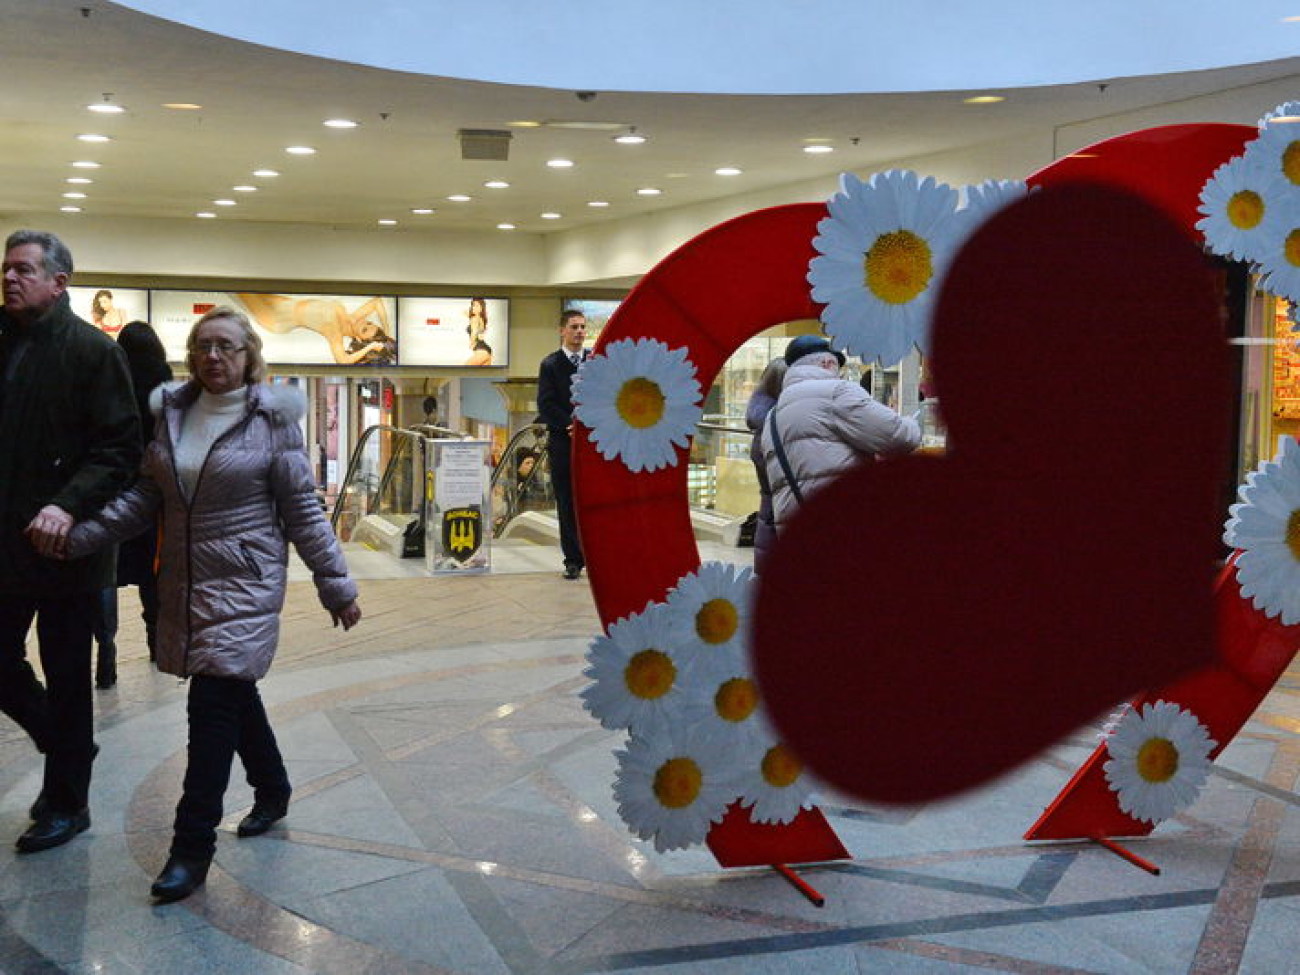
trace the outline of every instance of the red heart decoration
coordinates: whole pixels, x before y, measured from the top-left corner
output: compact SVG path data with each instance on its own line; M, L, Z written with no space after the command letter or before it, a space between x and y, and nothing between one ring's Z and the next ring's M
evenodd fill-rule
M1210 662L1214 654L1213 578L1221 521L1222 480L1227 472L1229 373L1216 281L1200 251L1170 219L1136 196L1101 186L1068 185L1041 190L993 217L965 246L949 270L935 315L932 364L949 433L947 454L865 464L810 498L782 532L758 586L753 637L756 672L778 730L817 775L849 793L880 802L918 802L956 793L1005 772L1131 693Z

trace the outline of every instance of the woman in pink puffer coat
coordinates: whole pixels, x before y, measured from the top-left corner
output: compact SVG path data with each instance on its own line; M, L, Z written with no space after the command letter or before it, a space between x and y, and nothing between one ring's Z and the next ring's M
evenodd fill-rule
M171 856L151 891L163 902L186 897L203 882L215 849L217 827L234 754L239 755L254 791L254 807L237 828L241 837L261 834L286 814L290 791L287 773L255 684L271 666L278 639L279 617L285 598L289 540L311 572L322 604L336 623L350 629L361 615L340 546L319 505L298 422L305 410L301 394L292 387L266 385L260 340L244 315L220 306L195 324L188 341L191 381L154 393L160 415L155 440L148 446L137 484L71 532L67 548L71 557L152 529L161 513L157 662L159 669L189 680L189 748L183 794L177 809Z

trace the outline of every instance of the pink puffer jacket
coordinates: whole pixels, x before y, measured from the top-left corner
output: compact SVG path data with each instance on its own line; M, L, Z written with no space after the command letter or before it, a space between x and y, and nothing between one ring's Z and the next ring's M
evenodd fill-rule
M161 390L161 421L146 453L138 482L91 519L76 525L68 541L71 557L154 528L156 512L162 511L159 587L158 669L182 677L199 674L257 680L269 670L276 648L287 577L288 538L311 571L321 602L328 611L341 610L357 597L336 537L321 510L298 423L305 407L301 393L289 386L250 385L245 415L213 444L190 499L184 498L172 457L185 411L197 398L199 387L193 382Z

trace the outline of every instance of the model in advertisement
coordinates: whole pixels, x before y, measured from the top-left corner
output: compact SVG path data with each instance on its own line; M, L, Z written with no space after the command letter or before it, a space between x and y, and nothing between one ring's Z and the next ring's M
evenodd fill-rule
M117 334L126 323L124 311L114 306L112 291L105 289L100 289L94 295L91 306L92 324L101 330L110 334Z
M373 297L351 312L341 300L315 297L304 298L273 294L238 293L234 296L241 302L259 326L274 334L284 334L299 328L315 331L327 340L336 363L372 365L396 364L396 341L392 338L386 303L382 297Z
M488 326L488 316L485 298L471 298L467 315L468 321L467 328L468 342L471 353L465 364L472 366L491 365L493 360L493 350L485 339Z

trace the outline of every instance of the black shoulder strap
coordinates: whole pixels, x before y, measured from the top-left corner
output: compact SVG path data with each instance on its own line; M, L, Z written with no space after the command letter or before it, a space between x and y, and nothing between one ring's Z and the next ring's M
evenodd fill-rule
M798 483L787 457L784 448L776 423L776 409L775 407L768 413L768 424L770 437L774 452L796 501L802 503L803 499Z

